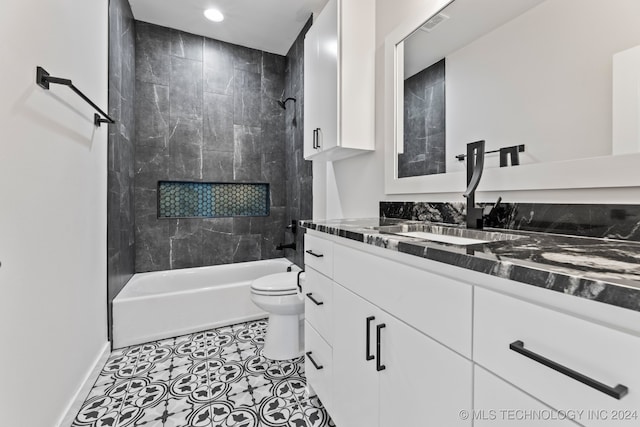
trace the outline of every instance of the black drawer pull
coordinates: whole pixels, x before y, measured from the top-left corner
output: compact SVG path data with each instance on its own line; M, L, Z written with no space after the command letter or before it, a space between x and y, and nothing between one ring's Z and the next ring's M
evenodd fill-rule
M313 353L310 351L305 353L307 354L306 355L313 365L317 370L322 370L324 367L322 365L318 365L316 361L313 359L311 355Z
M557 363L538 354L524 348L524 342L518 340L509 345L510 349L524 356L580 382L603 393L615 398L619 400L623 397L628 394L628 387L619 384L613 388L573 370Z
M374 315L366 318L366 359L367 361L372 360L374 359L374 355L370 354L370 340L371 326L371 322L375 319Z
M317 254L315 253L311 250L306 250L305 252L315 257L320 258L324 256L323 254Z
M381 330L387 326L384 323L382 324L377 325L376 336L377 342L376 369L377 371L381 371L386 369L386 366L380 363L381 358L380 353L381 355Z
M320 139L321 128L317 128L317 132L316 143L317 144L316 148L319 149L321 148Z
M314 129L313 132L313 148L316 149L318 148L317 143L318 133L318 129Z
M313 299L312 293L307 293L306 296L316 305L320 306L324 304L325 303L321 301L317 301L314 297Z

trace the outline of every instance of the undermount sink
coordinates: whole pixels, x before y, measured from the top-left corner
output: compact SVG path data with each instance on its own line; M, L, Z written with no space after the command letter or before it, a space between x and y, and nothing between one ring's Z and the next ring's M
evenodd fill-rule
M465 246L492 242L516 240L525 237L525 236L500 232L468 229L457 227L422 223L420 224L406 224L385 226L371 227L381 233L390 234L443 243Z

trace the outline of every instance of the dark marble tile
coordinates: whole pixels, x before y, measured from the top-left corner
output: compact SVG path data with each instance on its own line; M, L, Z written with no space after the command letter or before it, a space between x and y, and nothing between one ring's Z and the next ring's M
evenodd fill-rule
M445 61L442 60L405 80L404 113L403 117L404 123L403 153L398 155L398 177L404 177L419 176L446 172L446 132L445 82L444 78Z
M232 182L234 179L234 152L203 151L202 177L203 181L216 182Z
M259 181L262 177L261 135L261 129L257 127L235 125L234 128L234 179L237 181Z
M262 238L261 235L243 235L234 237L239 238L238 242L233 252L233 262L244 262L260 260L261 258L261 242Z
M253 126L260 126L261 122L261 74L238 69L234 70L234 124L238 125Z
M247 71L251 73L261 73L262 67L262 52L258 50L253 49L237 45L231 45L233 53L233 65L235 69Z
M211 265L228 264L234 262L234 253L239 243L240 237L229 233L220 232L204 228L205 229L201 229L202 243L201 249L202 253L202 261L204 265Z
M171 129L169 141L169 156L171 160L167 168L168 174L168 179L185 180L201 179L202 175L203 164L202 159L202 148L203 144L202 133L202 119L178 118L174 120L172 117Z
M170 113L172 120L181 117L192 119L202 118L203 108L203 89L202 62L175 57L171 57L171 74L170 97Z
M232 96L209 93L204 93L204 141L203 150L234 152L234 126L233 122L234 100Z
M234 60L234 50L232 45L216 40L205 38L204 45L204 91L225 95L233 95Z
M284 153L268 153L263 155L262 168L262 177L261 181L270 183L271 203L272 208L273 207L287 206L286 183L286 175L285 158Z
M133 204L134 190L134 155L132 141L135 136L135 60L136 28L130 6L126 0L112 0L109 4L109 28L108 32L109 44L108 59L109 63L108 76L109 80L108 109L110 115L116 120L116 124L108 126L107 176L108 180L107 205L107 250L108 256L107 271L108 337L111 338L111 302L129 280L135 271L135 255L134 250L135 236Z
M137 20L136 25L136 79L148 83L168 86L170 83L170 70L171 66L170 55L170 29L143 22Z
M173 29L170 30L170 51L171 55L182 58L195 60L199 61L203 61L203 52L204 38L196 35Z
M169 86L163 86L137 81L136 86L136 102L135 109L136 131L136 146L166 147L168 143L169 131Z
M199 220L195 219L178 219L174 234L170 237L169 241L171 261L170 268L175 269L201 266L203 257L202 254L202 235Z
M159 220L154 216L136 216L136 250L135 254L136 266L136 272L156 271L170 269L171 264L170 257L170 236L173 235L175 228L175 220Z

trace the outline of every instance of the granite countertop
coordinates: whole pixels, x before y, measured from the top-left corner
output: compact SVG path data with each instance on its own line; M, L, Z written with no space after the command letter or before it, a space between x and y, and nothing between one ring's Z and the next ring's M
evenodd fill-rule
M299 221L301 227L432 260L459 267L539 287L640 312L640 243L613 239L581 237L535 232L485 228L485 230L524 236L519 239L464 246L427 241L420 239L379 232L371 227L402 224L419 224L417 221L383 218L351 219L327 221Z

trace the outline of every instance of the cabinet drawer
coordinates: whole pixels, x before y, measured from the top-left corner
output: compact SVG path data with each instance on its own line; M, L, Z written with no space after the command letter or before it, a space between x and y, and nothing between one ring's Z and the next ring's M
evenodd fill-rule
M511 427L515 425L523 427L577 427L575 423L518 389L480 367L476 365L474 369L474 427ZM578 415L568 414L566 415L578 419Z
M333 316L333 283L330 279L311 268L307 268L306 273L305 289L302 290L305 295L305 318L328 343L332 344Z
M364 298L419 330L467 357L471 359L472 313L472 286L464 283L380 257L336 244L334 248L334 281Z
M306 234L305 235L305 251L304 258L305 266L309 266L321 273L329 277L333 277L333 243L330 241Z
M583 410L587 413L579 422L585 426L638 425L640 421L640 370L637 365L640 354L640 338L607 327L484 289L475 289L474 360L491 371L554 408L560 410ZM624 384L629 393L618 399L576 379L574 374L581 374L586 382L596 381L611 388ZM562 373L547 365L551 365L557 369L569 368L573 373Z
M332 405L332 383L333 379L332 374L333 370L332 349L309 323L305 320L305 373L308 384L311 386L329 412Z

